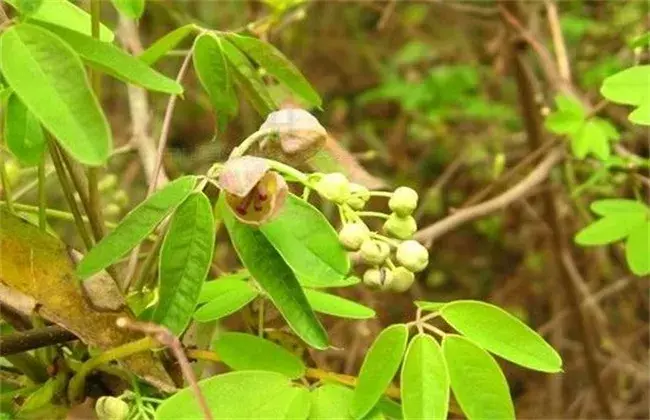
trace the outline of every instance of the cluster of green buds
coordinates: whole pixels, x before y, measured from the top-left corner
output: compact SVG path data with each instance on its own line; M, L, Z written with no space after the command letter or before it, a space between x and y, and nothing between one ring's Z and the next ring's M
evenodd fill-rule
M313 189L324 198L337 204L343 225L339 233L339 240L346 249L357 252L362 262L369 266L362 277L365 285L377 289L398 292L404 292L412 286L416 273L425 269L428 264L428 252L426 248L411 238L417 230L417 224L412 215L418 203L418 193L409 187L399 187L394 192L371 191L361 185L350 182L345 175L338 173L314 174L311 178ZM371 196L389 197L388 203L391 213L387 214L363 210ZM386 219L380 232L372 232L362 218L366 217L380 217Z

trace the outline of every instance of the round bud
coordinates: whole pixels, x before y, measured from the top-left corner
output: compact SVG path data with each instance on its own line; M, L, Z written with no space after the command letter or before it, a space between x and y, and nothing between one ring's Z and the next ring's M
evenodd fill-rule
M414 211L417 206L418 200L418 195L416 191L408 187L402 186L397 188L390 199L388 204L390 209L394 212L403 217L410 215Z
M362 185L354 183L350 183L350 190L351 196L347 199L347 204L355 210L362 210L370 197L370 192L367 188Z
M121 210L120 206L114 203L110 203L105 206L104 211L103 213L107 216L111 217L116 216L120 214L122 210Z
M360 251L360 255L364 262L371 265L379 265L383 263L390 254L390 249L389 245L384 242L379 241L368 238L361 243Z
M117 185L118 179L116 175L111 173L106 175L98 182L97 187L100 192L105 192L112 189Z
M113 202L121 207L126 207L129 203L129 197L125 190L117 190L113 195Z
M350 194L350 184L346 176L340 173L332 173L323 175L314 186L314 188L320 195L329 200L339 204L346 202Z
M378 269L369 269L364 273L363 280L364 284L372 288L377 289L386 290L392 286L393 280L393 273L385 267L382 267Z
M123 420L127 418L129 411L129 407L127 403L118 398L110 396L105 396L98 399L95 406L95 411L99 420Z
M339 240L347 249L355 251L359 249L364 241L369 238L369 229L364 223L358 222L354 223L345 224L339 233Z
M414 273L410 271L404 267L399 266L392 270L393 278L391 286L391 290L400 293L407 291L411 287L414 282L415 277Z
M386 221L383 226L383 231L392 236L396 238L404 240L409 238L416 232L417 228L417 224L415 220L412 216L401 217L394 213L392 213Z
M397 247L396 258L399 263L412 272L419 272L425 269L428 264L429 255L427 249L417 241L413 240L408 240L403 242Z
M19 179L20 175L20 165L16 161L7 159L5 162L5 171L7 182L10 186L14 184Z

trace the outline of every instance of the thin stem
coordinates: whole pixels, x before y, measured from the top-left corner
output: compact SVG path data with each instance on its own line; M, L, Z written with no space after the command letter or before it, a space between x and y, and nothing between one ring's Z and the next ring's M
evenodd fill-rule
M233 149L228 159L230 159L242 156L254 145L261 140L268 136L273 135L277 133L277 129L268 129L266 130L260 130L255 132L242 141L238 146Z
M5 165L5 158L3 154L0 158L0 175L2 186L3 194L7 204L9 211L13 213L14 209L12 197L11 192L11 187L8 179L6 170Z
M358 381L358 377L325 371L317 368L307 368L305 376L310 379L325 380L332 380L348 386L355 387ZM392 383L384 393L391 398L400 399L400 389Z
M155 265L157 258L156 258L163 242L164 235L161 231L161 233L156 239L150 251L142 265L139 275L137 279L133 285L133 289L137 291L141 291L149 274ZM127 283L125 291L129 291L131 285Z
M370 196L373 197L384 197L391 198L393 194L392 192L384 191L370 191Z
M263 337L264 333L265 313L265 302L264 298L259 300L258 319L258 335L259 337Z
M358 214L357 215L361 217L375 217L384 219L388 219L390 216L384 213L377 212L371 211L361 211L356 213Z
M297 181L309 187L308 176L296 169L290 166L280 162L273 160L265 159L271 168L278 172L282 174L288 175L292 177Z
M117 359L125 358L134 354L148 350L159 346L158 342L152 338L147 336L139 340L131 342L125 344L105 351L101 354L86 361L72 378L69 383L68 390L68 396L69 400L74 402L79 400L84 388L86 376L93 370L101 365Z
M39 224L41 231L45 231L47 224L46 212L47 208L46 195L46 186L45 161L44 156L38 166L38 182Z
M84 222L73 196L73 189L67 176L60 156L58 148L54 142L50 139L48 145L50 153L63 193L72 213L78 232L82 239L87 250L92 247L92 242L84 224Z
M70 212L60 210L45 208L44 212L47 217L49 217L61 220L75 222L74 215ZM40 207L19 203L14 203L14 208L19 211L22 211L36 214L40 212ZM113 229L117 226L115 223L109 222L105 222L105 226L108 228ZM7 203L4 201L0 201L0 206L7 206ZM88 224L88 217L82 216L83 221Z

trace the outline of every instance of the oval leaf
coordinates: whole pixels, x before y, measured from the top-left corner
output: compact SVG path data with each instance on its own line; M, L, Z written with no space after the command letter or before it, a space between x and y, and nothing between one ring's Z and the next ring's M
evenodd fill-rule
M450 303L441 308L440 312L443 319L455 329L481 347L516 364L532 369L545 372L558 372L562 370L562 361L558 353L540 336L517 318L500 308L484 302L476 301L463 300Z
M56 138L73 157L82 163L90 165L102 165L109 156L112 146L111 134L105 117L89 84L81 61L74 51L64 42L44 29L28 24L21 24L8 28L0 38L0 66L9 85L24 104Z
M304 294L303 290L291 269L259 230L238 222L229 207L225 204L224 193L219 200L219 210L236 251L245 266L253 277L266 292L271 300L283 316L291 328L307 343L316 348L322 349L328 346L327 334L313 312Z
M601 216L614 215L618 213L637 213L648 214L650 210L648 207L641 202L636 200L622 199L605 199L603 200L599 200L591 203L590 208L593 212Z
M159 285L159 300L152 317L152 321L167 327L176 335L180 335L186 327L194 312L202 286L208 273L213 256L215 229L215 224L209 199L202 192L191 194L178 208L174 213L160 252Z
M197 29L196 25L192 24L187 24L176 29L168 33L156 41L137 57L143 62L150 66L157 62L162 57L177 46L181 41L191 33Z
M305 289L306 297L314 311L343 318L358 319L366 319L375 317L375 311L372 309L353 301L334 295L314 290Z
M327 383L312 391L312 404L309 418L312 420L324 420L345 419L349 419L349 406L353 396L353 391L345 386L331 383Z
M406 352L402 368L400 381L401 389L402 410L405 419L439 419L446 420L449 406L449 379L445 360L440 346L436 340L428 335L420 334L412 340Z
M145 0L112 0L113 4L118 11L123 14L132 19L139 19L142 15L144 11L145 7Z
M128 214L124 218L116 228L106 236L90 250L77 266L77 274L82 278L86 278L120 260L124 255L147 237L162 220L188 196L194 187L197 178L193 176L184 176L171 182L141 203Z
M648 100L650 85L650 65L639 65L624 70L606 78L603 83L600 91L603 96L613 102L630 105L639 105Z
M45 138L39 122L35 116L30 112L27 109L16 95L10 95L5 113L5 125L4 129L5 139L8 148L16 157L20 163L27 166L36 165L42 160L45 147Z
M283 54L272 45L256 38L243 36L232 33L227 35L228 40L230 41L255 61L269 73L293 92L311 105L316 107L320 107L322 102L320 97L301 73Z
M304 392L292 384L290 379L283 375L274 372L260 371L242 371L223 374L203 380L198 383L214 419L282 419L287 418L289 413L295 413L295 401ZM197 403L195 395L190 388L185 388L162 402L157 408L155 418L160 420L181 419L199 419L204 417Z
M492 356L466 338L454 335L446 335L443 341L442 348L448 369L451 387L457 402L468 419L515 419L515 412L506 380L499 366Z
M197 73L199 80L207 93L215 110L219 114L223 113L229 116L235 115L237 109L237 98L234 90L233 81L231 78L230 69L221 45L221 40L213 34L207 33L197 38L195 42L193 59L194 61L194 67Z
M199 296L198 303L204 303L215 299L235 289L246 289L255 290L246 280L251 276L245 271L235 273L222 276L214 280L204 283Z
M640 226L645 220L646 216L642 213L617 213L602 218L592 223L580 231L575 238L575 242L580 245L586 246L603 245L623 239Z
M78 7L68 0L45 0L29 17L31 20L53 24L59 26L68 28L87 35L91 35L91 16L82 9ZM113 32L101 23L100 26L100 40L104 42L112 42L114 38ZM19 3L34 3L34 0L4 0L15 8Z
M384 329L377 337L366 355L359 374L358 381L350 408L350 414L357 419L364 417L374 407L390 384L398 369L406 348L408 337L408 328L403 324L397 324Z
M233 287L223 291L217 296L204 305L197 309L194 315L194 319L199 322L207 322L220 319L237 311L257 297L259 293L248 284L244 283L239 287Z
M91 37L79 33L72 30L51 25L44 25L47 29L60 37L67 43L89 64L123 81L144 87L149 90L178 95L183 92L183 88L175 81L154 70L138 59L124 52L112 44L99 41Z
M292 379L298 379L304 375L306 368L302 360L278 344L250 334L234 332L221 334L214 344L214 349L224 363L234 370L262 370L280 373Z
M414 303L417 307L423 311L431 311L429 312L437 311L441 308L447 303L443 302L439 302L419 301L414 301Z
M642 276L650 274L650 221L646 221L646 222L638 226L629 236L626 242L626 260L631 270L635 275Z
M231 66L233 78L244 92L251 104L262 117L265 117L277 108L277 106L269 94L264 83L248 58L231 43L221 36L221 46Z
M281 212L274 220L261 226L261 231L279 252L287 263L296 273L303 284L313 287L337 287L348 284L347 275L350 269L350 261L347 253L339 241L336 232L321 212L307 202L292 194L289 195Z

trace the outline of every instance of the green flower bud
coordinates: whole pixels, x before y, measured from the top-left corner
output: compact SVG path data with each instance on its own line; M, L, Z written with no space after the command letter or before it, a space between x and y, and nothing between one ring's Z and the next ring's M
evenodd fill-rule
M95 406L95 411L99 420L123 420L127 418L129 411L129 407L127 403L118 398L110 396L99 397Z
M417 228L417 224L415 220L412 216L401 217L393 212L386 221L383 226L383 231L388 234L396 238L404 240L409 238L416 232Z
M370 192L365 186L354 183L350 183L350 191L351 195L348 199L347 204L355 210L362 210L365 206L370 197Z
M390 249L389 245L384 242L379 241L368 238L361 243L360 252L361 257L367 264L374 265L379 265L383 263L390 254Z
M121 207L125 207L129 204L130 200L128 194L123 190L117 190L113 195L113 202Z
M416 191L408 187L403 186L396 189L390 199L388 204L390 209L402 217L410 215L416 209L418 202L418 195Z
M314 185L314 188L320 195L329 200L339 204L345 203L350 195L350 183L345 175L338 173L324 174Z
M399 266L392 270L393 280L391 286L391 290L395 292L400 293L407 291L411 287L414 282L415 277L414 273L410 271L407 268Z
M105 192L112 189L117 185L118 179L116 175L111 173L106 175L98 182L97 187L100 192Z
M408 240L403 242L397 247L396 258L399 263L412 272L419 272L425 269L428 264L429 255L427 249L417 241L413 240Z
M339 233L339 240L347 249L352 250L358 250L361 246L364 241L369 238L369 229L364 223L359 222L353 223L345 224Z
M377 289L386 290L390 288L393 282L393 273L385 267L382 267L378 269L369 269L364 273L363 280L364 284L372 288Z
M20 177L20 165L16 161L7 159L5 162L5 173L7 178L7 182L10 186L15 184L15 183Z
M107 216L111 217L116 216L120 214L122 210L121 210L120 206L114 203L108 203L104 209L104 214Z

